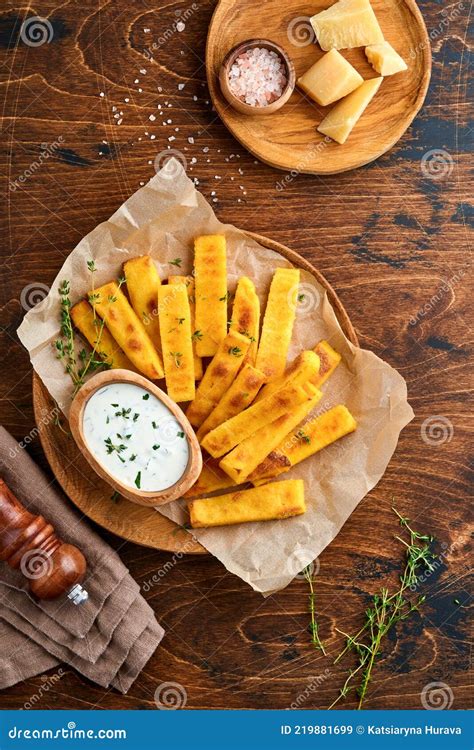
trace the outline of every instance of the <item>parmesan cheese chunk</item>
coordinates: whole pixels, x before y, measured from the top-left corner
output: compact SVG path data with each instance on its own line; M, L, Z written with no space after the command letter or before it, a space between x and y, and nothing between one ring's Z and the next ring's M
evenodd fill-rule
M369 0L340 0L329 8L313 16L310 20L316 35L318 42L323 50L352 48L382 43L384 38L378 22Z
M379 88L384 78L380 77L367 80L357 89L339 102L335 106L323 120L316 130L329 137L341 144L345 143L352 130Z
M376 72L385 77L407 70L408 67L404 60L388 42L384 41L383 43L367 46L365 52L367 58Z
M326 106L340 99L353 91L363 83L363 78L349 62L335 49L331 49L298 79L298 86L319 105Z

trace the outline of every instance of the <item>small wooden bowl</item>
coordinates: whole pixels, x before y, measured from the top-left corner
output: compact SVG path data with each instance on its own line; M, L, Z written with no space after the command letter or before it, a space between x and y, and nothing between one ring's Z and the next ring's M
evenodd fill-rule
M199 476L202 468L202 456L200 446L194 431L185 415L178 405L164 392L145 377L125 369L116 369L99 373L94 376L83 385L72 402L69 418L70 429L73 437L85 458L98 475L115 489L118 493L134 503L145 506L157 506L165 504L180 497L195 483ZM189 444L189 457L188 464L181 478L173 485L161 491L153 492L135 489L123 484L115 477L98 461L88 448L84 438L83 427L83 416L85 407L89 399L96 391L104 386L113 383L127 383L140 386L161 401L169 410L180 424Z
M242 114L259 116L272 114L279 109L287 102L294 90L296 79L294 65L286 52L280 45L269 40L261 39L252 39L241 43L230 50L225 57L221 66L219 74L220 87L225 98L234 109ZM245 103L235 96L231 90L229 84L229 71L236 58L241 54L256 47L263 47L277 53L283 61L286 69L287 83L280 97L269 105L261 107L253 106Z

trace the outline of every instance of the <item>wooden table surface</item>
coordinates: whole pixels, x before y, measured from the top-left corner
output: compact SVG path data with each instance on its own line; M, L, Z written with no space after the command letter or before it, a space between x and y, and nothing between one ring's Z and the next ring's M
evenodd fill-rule
M361 624L370 593L382 585L394 586L402 558L392 504L436 538L440 561L423 587L428 599L420 612L396 627L375 670L366 708L419 709L424 687L440 681L453 709L468 707L469 628L468 623L469 354L471 347L472 296L468 294L470 277L469 236L473 210L468 201L469 120L466 30L469 5L422 1L435 61L426 105L402 140L377 162L356 171L325 178L281 173L254 161L229 134L210 107L204 72L205 33L215 4L207 0L186 5L147 0L40 0L21 14L14 0L3 0L0 17L3 162L7 173L1 265L1 422L20 441L33 427L30 363L14 334L27 308L45 294L65 257L80 239L150 177L169 145L180 152L207 199L214 197L218 218L281 241L311 260L333 284L349 312L361 342L404 374L416 418L402 433L398 448L381 482L361 503L334 542L321 555L316 587L321 636L334 656L342 645L335 628L352 631ZM144 594L167 632L164 641L126 696L99 688L70 670L45 693L36 708L155 708L154 692L165 681L179 682L187 692L187 708L288 708L304 693L302 708L326 708L336 696L345 669L313 649L309 642L306 581L299 580L264 600L210 557L179 559L105 535L142 586L169 561L161 581ZM43 682L40 676L0 693L1 708L20 708ZM21 41L22 21L35 14L47 19L34 40ZM28 448L36 460L49 472L37 438Z

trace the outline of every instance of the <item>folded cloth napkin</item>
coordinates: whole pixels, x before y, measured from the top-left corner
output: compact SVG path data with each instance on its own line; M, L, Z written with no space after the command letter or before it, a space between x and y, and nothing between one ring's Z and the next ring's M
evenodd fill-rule
M52 523L59 537L81 549L87 561L87 574L82 584L89 594L88 602L76 607L66 596L50 601L36 601L27 590L27 583L21 573L0 562L0 609L2 644L0 689L43 671L63 661L103 687L113 686L123 692L127 691L162 639L164 632L157 622L151 609L140 594L138 587L117 555L70 506L25 451L4 429L0 427L0 475L14 493L30 512L41 514ZM26 648L36 655L30 661L24 657ZM43 657L38 658L39 649Z

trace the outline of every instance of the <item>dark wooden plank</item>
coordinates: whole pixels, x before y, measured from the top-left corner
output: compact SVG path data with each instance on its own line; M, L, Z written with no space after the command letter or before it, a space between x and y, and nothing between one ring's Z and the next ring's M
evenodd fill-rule
M219 218L273 238L300 252L317 266L337 290L351 317L362 343L403 372L417 417L402 434L399 447L382 481L361 504L332 545L321 556L317 588L321 633L333 655L341 643L334 628L352 630L359 624L370 593L383 583L395 582L402 552L393 538L396 529L391 502L437 538L442 564L426 583L428 600L421 613L396 628L378 665L367 708L419 708L422 688L432 681L445 681L453 692L453 708L469 707L467 603L469 599L467 551L470 463L469 357L472 347L471 327L469 237L473 213L469 201L469 131L467 51L467 5L421 2L434 52L433 78L426 105L400 143L377 162L357 171L326 178L286 175L253 161L226 131L209 105L203 67L205 36L214 3L184 6L136 0L131 3L37 1L34 12L48 18L54 32L49 42L33 48L17 40L23 18L13 0L2 3L0 22L2 110L2 163L6 167L5 230L0 261L0 318L3 368L0 389L2 423L20 440L33 429L30 366L14 334L29 302L49 287L62 261L79 240L153 174L155 158L169 146L179 151L208 199L215 190ZM296 579L286 590L264 600L224 570L216 560L189 557L173 562L171 556L126 544L119 551L167 631L166 638L126 697L98 688L70 671L43 693L38 708L154 708L154 690L165 681L183 684L189 708L287 708L304 694L303 708L324 708L335 698L344 670L313 650L309 643L306 584ZM1 693L1 707L21 708L44 682L40 676ZM449 440L431 445L421 439L424 420L439 416L446 420ZM430 178L422 169L423 156L442 148L442 174ZM170 560L174 563L157 586L145 585ZM30 452L47 469L38 440L32 440ZM182 32L172 30L180 17L186 25ZM42 144L49 145L50 156L41 158ZM123 542L108 536L115 548Z

